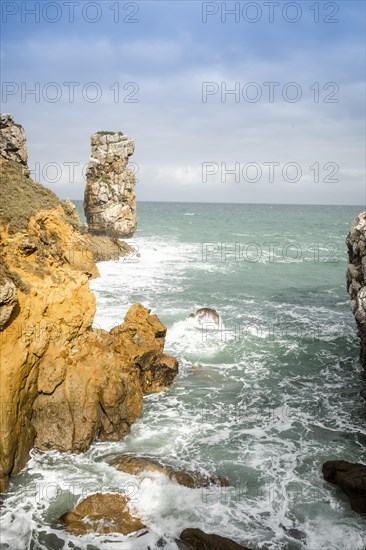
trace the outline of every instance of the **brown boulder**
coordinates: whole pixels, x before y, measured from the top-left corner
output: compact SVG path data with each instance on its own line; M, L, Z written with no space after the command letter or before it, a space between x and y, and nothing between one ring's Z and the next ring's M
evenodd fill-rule
M323 475L325 480L340 487L346 494L349 497L352 510L359 513L366 513L366 465L348 462L341 460L337 460L335 461L329 461L324 463L322 469Z
M191 550L249 550L249 549L227 538L214 534L208 534L196 528L190 528L185 530L181 533L180 538L187 546Z
M113 349L123 357L125 358L127 364L133 365L138 367L140 372L140 378L143 394L149 394L164 390L171 386L178 373L178 361L174 358L163 353L166 333L167 330L164 324L160 321L156 315L150 315L150 311L140 304L135 304L130 308L125 317L123 324L112 329L110 333L113 337Z
M229 481L216 474L209 476L205 476L197 472L188 472L174 469L168 466L163 465L156 461L149 459L131 456L132 455L119 455L112 461L112 465L119 470L129 474L136 475L144 471L161 473L174 480L181 485L191 488L197 488L206 487L212 484L223 486L229 486Z
M128 500L126 496L118 493L112 493L106 494L98 493L88 497L77 505L74 509L62 515L60 519L61 523L65 526L66 530L75 535L83 535L90 532L94 532L100 534L119 533L127 535L145 528L145 525L137 518L131 515L128 505Z
M174 471L171 477L177 481L181 485L191 488L196 488L207 487L210 485L218 485L223 487L227 487L230 485L228 480L214 473L212 476L205 476L200 474L196 472Z

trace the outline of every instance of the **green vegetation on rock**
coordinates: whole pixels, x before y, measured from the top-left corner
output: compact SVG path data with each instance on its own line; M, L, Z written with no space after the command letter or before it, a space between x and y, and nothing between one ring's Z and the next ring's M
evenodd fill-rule
M56 208L60 205L64 207L66 221L75 228L79 228L80 222L77 215L67 202L61 201L54 192L35 182L25 174L24 168L18 163L11 161L4 161L1 163L0 182L0 224L8 226L9 232L13 234L27 229L28 223L31 217L41 210L46 210Z
M124 133L120 131L99 131L97 132L96 133L96 134L101 135L108 135L113 134L124 135Z

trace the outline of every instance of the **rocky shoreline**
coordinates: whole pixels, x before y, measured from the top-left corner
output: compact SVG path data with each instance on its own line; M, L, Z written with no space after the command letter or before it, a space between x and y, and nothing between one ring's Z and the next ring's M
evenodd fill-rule
M133 172L127 168L128 157L133 153L133 142L122 134L98 133L92 137L92 157L89 166L85 202L88 226L83 226L71 201L62 201L53 193L29 177L25 131L9 114L1 115L0 158L2 191L5 199L0 206L0 329L1 351L0 388L1 413L0 442L0 492L7 492L10 478L18 474L27 463L31 449L79 453L87 450L94 441L118 441L129 433L131 425L142 412L143 396L169 388L178 374L178 361L164 352L166 328L157 317L139 303L131 307L122 323L108 332L92 327L96 308L95 297L89 287L89 278L99 277L96 261L115 259L135 251L118 237L132 234L136 227L136 215ZM88 497L60 518L60 525L77 535L91 531L133 533L145 528L141 521L131 515L129 499L122 494L97 494ZM120 457L114 467L134 474L142 470L159 472L188 487L200 487L215 483L227 485L228 481L216 475L206 478L195 472L176 471L166 466L154 464L143 458ZM180 548L204 548L211 536L194 529L185 542L180 541ZM220 537L222 548L245 548Z
M355 318L358 330L358 335L360 339L360 361L363 368L366 369L366 212L361 212L352 223L346 242L348 249L348 256L349 260L347 272L347 289L350 296L350 303L352 312Z
M142 414L143 396L168 389L178 374L178 360L164 353L166 328L156 315L140 304L132 305L121 324L108 331L92 328L97 304L88 280L99 276L96 262L118 258L135 252L121 237L131 236L136 229L135 178L127 163L134 150L133 140L119 132L99 132L92 136L92 150L84 202L88 226L83 226L71 200L61 201L53 192L32 181L29 175L25 131L9 114L1 116L0 156L1 186L5 198L0 205L0 321L1 360L0 379L1 421L0 434L0 492L6 492L11 477L17 475L27 463L31 448L77 453L85 452L94 441L118 441L129 433L131 425ZM121 493L95 493L86 497L60 517L58 525L75 535L90 533L116 533L140 535L148 530L136 514L127 496ZM366 367L366 213L361 213L354 222L347 240L349 259L347 286L361 341L361 364ZM227 487L231 482L214 471L204 477L200 472L176 470L169 462L159 463L145 456L121 455L113 456L110 466L132 476L161 475L189 489L212 486ZM366 465L337 460L323 464L323 478L331 484L337 485L349 496L352 509L357 513L366 514ZM244 546L216 534L208 534L198 529L184 529L176 543L183 550L246 550ZM217 324L220 316L213 310L204 308L191 315L196 318L208 313Z
M89 287L89 278L99 276L95 260L112 259L132 251L128 245L106 236L97 236L80 233L80 221L71 201L60 201L56 195L30 179L28 170L25 134L21 126L15 123L10 115L1 115L1 188L6 194L0 208L1 221L0 296L1 379L0 392L2 419L0 431L0 490L6 491L10 476L16 475L26 464L31 448L77 452L85 451L94 440L118 440L129 432L130 426L141 413L143 394L164 390L171 385L178 372L177 359L164 354L166 327L148 310L138 303L129 310L123 323L108 332L92 328L96 307L94 295Z

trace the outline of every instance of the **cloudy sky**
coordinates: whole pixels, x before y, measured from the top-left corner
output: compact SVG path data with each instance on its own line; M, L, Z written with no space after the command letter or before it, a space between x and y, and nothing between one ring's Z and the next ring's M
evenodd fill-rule
M135 154L131 159L138 181L136 191L138 200L270 203L365 204L365 130L364 121L365 5L364 1L316 2L276 2L124 1L2 1L2 111L13 113L15 120L25 127L28 140L29 162L34 178L55 190L61 197L82 198L85 184L83 169L89 159L90 135L99 130L120 130L136 140Z

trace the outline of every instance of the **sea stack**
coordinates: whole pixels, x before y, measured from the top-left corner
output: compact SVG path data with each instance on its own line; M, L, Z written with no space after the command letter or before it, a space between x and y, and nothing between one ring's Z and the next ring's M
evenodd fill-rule
M87 171L87 180L84 198L84 209L89 232L95 235L103 235L115 238L125 238L133 235L137 227L136 204L134 189L135 179L133 170L128 167L128 161L134 150L134 141L121 132L103 132L96 132L91 138L91 155Z
M360 339L360 360L362 365L366 370L366 211L359 214L353 222L347 238L348 254L349 260L347 272L347 287L350 297L350 305L356 321L358 329L358 335Z

